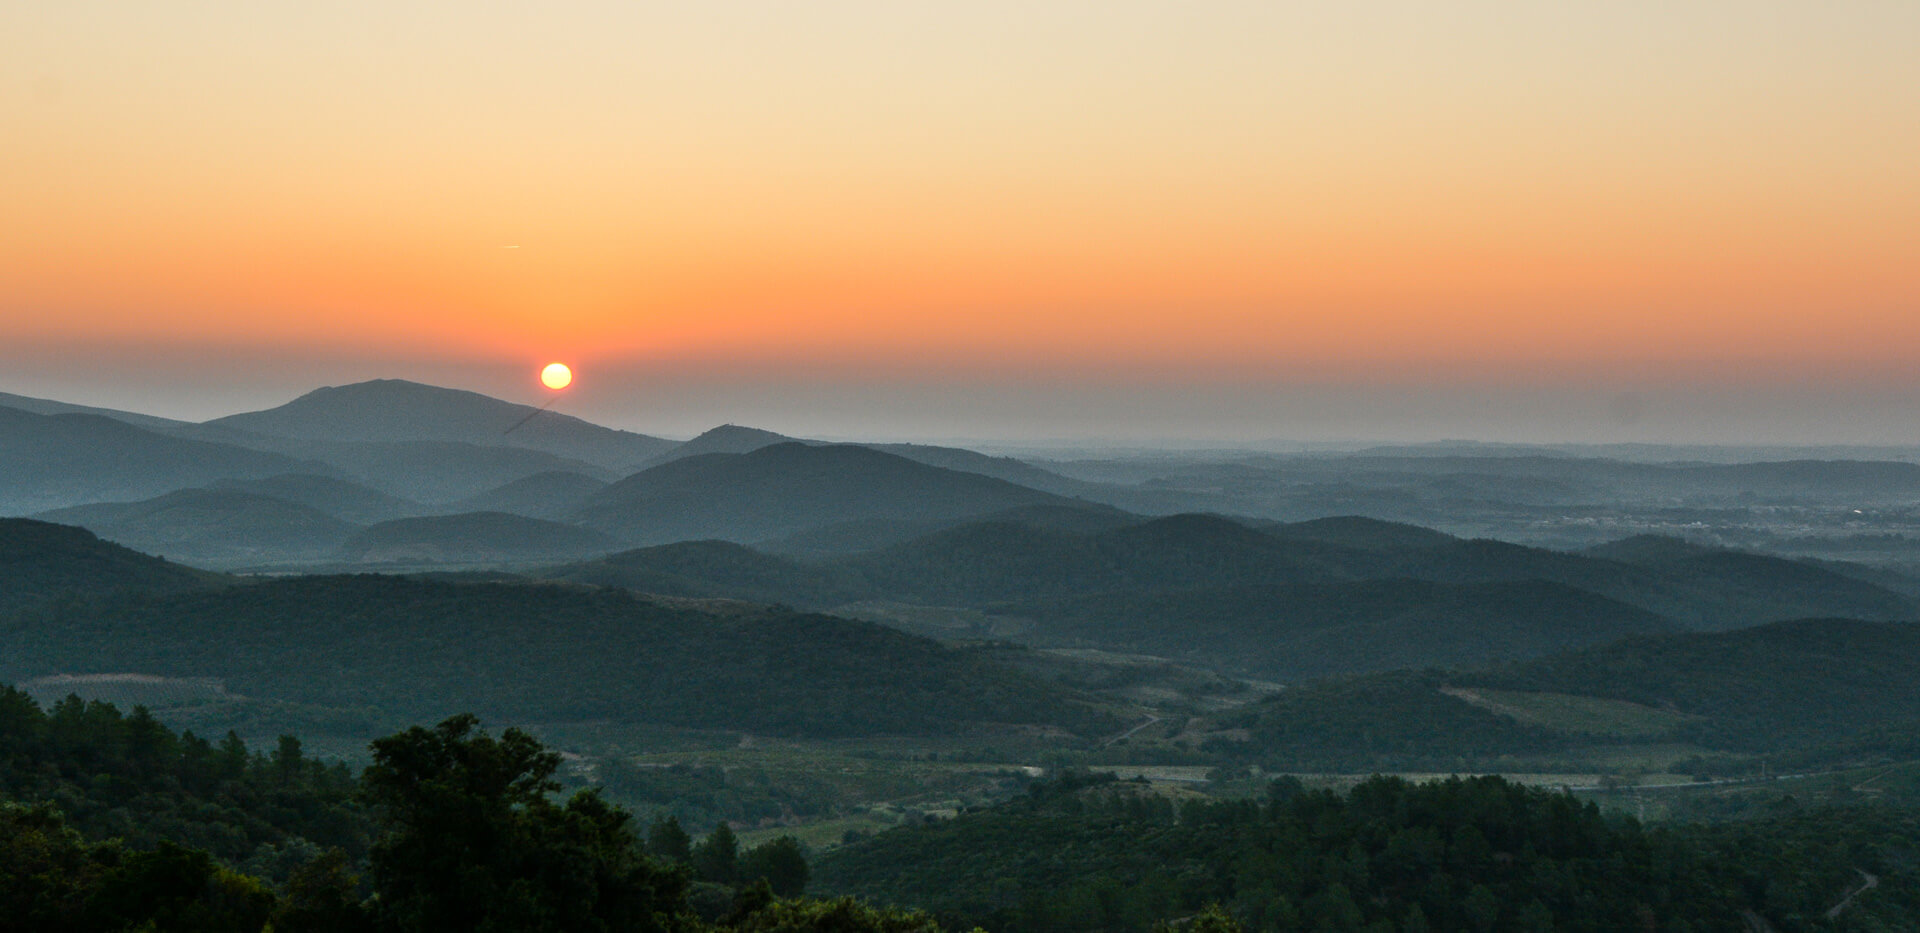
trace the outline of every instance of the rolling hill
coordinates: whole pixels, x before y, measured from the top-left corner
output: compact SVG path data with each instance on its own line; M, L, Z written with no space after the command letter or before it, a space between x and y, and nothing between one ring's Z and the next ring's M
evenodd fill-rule
M0 406L0 513L28 514L93 502L139 500L178 489L202 486L221 479L257 479L285 473L313 471L321 466L280 454L164 435L96 414L37 414Z
M982 614L981 632L1038 646L1083 647L1167 656L1244 675L1288 679L1409 666L1467 667L1532 657L1636 634L1743 627L1811 614L1914 619L1913 600L1826 565L1710 549L1632 561L1451 537L1416 527L1350 517L1254 527L1216 516L1184 515L1144 520L1075 507L1026 507L859 554L783 557L741 547L705 544L635 550L594 564L554 571L559 578L680 595L729 596L829 610L857 603L963 608Z
M0 624L0 678L22 681L50 673L134 672L161 676L219 678L234 692L262 699L330 707L370 708L403 721L433 721L464 710L509 723L597 720L794 735L925 734L1000 728L1008 724L1049 725L1095 734L1116 724L1070 692L921 638L869 623L782 611L713 614L647 602L621 591L573 586L438 582L366 575L288 578L214 591L123 602L103 611L56 611L46 619Z
M269 497L305 506L350 523L367 524L419 514L425 509L420 504L385 494L362 485L334 477L310 474L285 474L256 480L220 480L210 486L216 490L228 490Z
M358 532L339 546L339 556L349 561L368 564L400 564L412 566L555 562L606 553L619 547L612 539L591 529L501 512L480 512L408 518L379 523Z
M326 464L355 481L389 495L416 502L440 506L474 497L518 480L550 472L574 473L605 481L618 475L589 463L530 448L483 445L452 441L350 442L265 439L260 445Z
M215 419L207 425L296 440L348 442L458 442L480 446L528 448L618 471L630 470L675 446L671 441L595 425L567 415L499 400L482 394L384 378L345 386L320 388L278 407Z
M0 392L0 406L38 414L82 414L102 416L149 430L164 431L190 427L193 423L169 418L125 411L77 404Z
M708 454L744 454L765 447L783 443L813 443L766 430L730 424L726 424L711 429L655 457L646 466L650 467L681 459Z
M215 585L219 579L215 575L181 566L104 541L82 528L27 519L0 518L0 615L48 603L64 596L95 596L125 590L177 592Z
M605 481L577 473L557 470L539 473L519 479L447 506L453 512L496 511L549 520L559 520L577 511L595 494L609 485Z
M575 520L637 545L717 538L748 543L784 536L820 526L860 520L949 521L1028 505L1072 503L1068 500L985 476L937 468L858 446L781 443L742 454L706 454L665 463L616 482L594 496L576 515Z
M1554 755L1578 746L1625 741L1685 742L1707 751L1797 757L1812 762L1842 759L1891 741L1910 752L1920 750L1920 683L1911 674L1920 662L1920 624L1827 619L1799 620L1725 632L1643 635L1518 663L1474 671L1401 671L1326 680L1286 691L1223 718L1223 727L1244 729L1250 741L1236 750L1276 769L1382 770L1481 767L1500 757Z
M1676 631L1674 623L1650 612L1563 585L1543 582L1444 584L1404 579L1333 584L1259 585L1213 589L1095 595L1001 607L1003 615L1033 620L1033 628L1022 640L1053 646L1091 646L1168 658L1264 679L1292 681L1344 673L1432 667L1461 669L1539 657L1635 635Z
M325 560L360 527L299 503L228 489L187 489L136 502L85 505L43 513L41 519L83 526L99 535L141 551L164 554L193 563L225 567Z

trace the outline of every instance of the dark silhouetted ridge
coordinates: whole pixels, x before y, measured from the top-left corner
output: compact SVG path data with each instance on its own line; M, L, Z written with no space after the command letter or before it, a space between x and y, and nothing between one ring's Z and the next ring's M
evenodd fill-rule
M171 592L206 587L218 579L214 575L179 566L102 540L86 529L30 519L0 518L0 615L42 604L67 595L90 596L124 590Z

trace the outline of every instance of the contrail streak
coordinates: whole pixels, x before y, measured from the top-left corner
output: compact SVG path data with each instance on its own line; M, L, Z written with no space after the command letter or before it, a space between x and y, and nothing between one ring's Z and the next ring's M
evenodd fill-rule
M503 432L502 436L509 434L516 430L537 415L543 412L557 400L559 396L556 395L541 406L528 414Z

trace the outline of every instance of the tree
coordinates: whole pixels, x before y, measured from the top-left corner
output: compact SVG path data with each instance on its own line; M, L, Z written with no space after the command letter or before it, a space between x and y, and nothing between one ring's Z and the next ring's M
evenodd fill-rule
M803 894L811 873L799 842L792 836L784 835L747 851L741 858L739 864L739 875L742 881L749 882L764 880L775 895L782 897L796 897Z
M687 863L691 856L691 838L674 816L668 815L655 820L649 830L647 843L649 853L656 858L672 863Z
M703 881L719 884L733 884L739 879L738 850L738 840L726 822L721 822L711 834L691 851L691 863L696 877Z
M294 871L284 887L283 895L273 919L274 933L354 933L370 929L370 919L355 894L358 880L348 869L345 853L336 848L325 852Z
M277 747L270 757L276 779L282 784L291 784L296 782L303 768L302 743L293 735L281 735Z
M778 900L733 922L730 927L737 933L942 933L940 925L925 912L870 907L850 897L842 897L834 900Z
M363 775L366 798L386 816L390 830L373 849L371 864L379 920L391 928L408 931L661 931L684 898L684 874L652 863L641 851L628 814L586 790L558 806L548 796L560 788L553 776L561 758L521 731L509 728L497 740L478 728L478 719L469 714L450 718L430 730L419 727L373 742L374 762Z

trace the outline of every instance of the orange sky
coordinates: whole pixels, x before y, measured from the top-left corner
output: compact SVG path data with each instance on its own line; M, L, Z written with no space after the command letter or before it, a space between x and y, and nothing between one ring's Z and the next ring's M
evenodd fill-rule
M822 3L803 4L472 4L44 3L0 11L0 342L17 358L103 346L232 347L285 356L370 345L382 358L728 367L746 377L824 366L871 373L1084 373L1094 377L1474 381L1553 372L1596 378L1755 370L1822 376L1904 372L1920 354L1920 3L1888 2L1330 3Z

